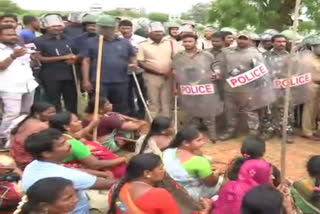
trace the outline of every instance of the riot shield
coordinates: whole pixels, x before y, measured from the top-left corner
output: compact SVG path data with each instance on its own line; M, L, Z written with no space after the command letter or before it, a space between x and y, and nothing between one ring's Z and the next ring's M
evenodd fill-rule
M290 86L290 105L298 105L307 102L310 97L311 92L312 88L312 75L313 57L310 52L298 52L291 60L289 55L276 57L275 55L269 54L266 55L266 60L270 71L272 75L273 85L274 90L277 98L277 103L281 104L284 103L285 90L286 86ZM290 78L288 75L289 64L293 64Z
M182 110L187 113L191 116L196 117L200 117L217 116L223 112L223 103L220 98L220 94L216 85L211 79L212 73L210 67L213 62L213 56L209 53L205 51L200 51L192 58L190 58L183 53L183 52L176 55L173 60L174 67L175 73L175 78L179 88L179 98Z
M275 96L273 91L271 78L268 70L264 63L264 60L262 56L256 48L248 48L246 49L225 49L223 52L221 64L220 66L224 81L224 94L228 99L232 101L233 108L238 112L248 112L260 109L270 104L275 101Z
M269 57L269 69L272 74L273 86L277 99L278 104L284 103L285 89L288 85L290 88L290 104L293 106L306 103L310 97L311 92L312 88L312 65L313 67L312 58L312 54L307 52L298 52L291 60L289 56L279 58L275 60L275 57ZM288 73L289 66L290 62L292 65L292 70L291 75L289 78Z

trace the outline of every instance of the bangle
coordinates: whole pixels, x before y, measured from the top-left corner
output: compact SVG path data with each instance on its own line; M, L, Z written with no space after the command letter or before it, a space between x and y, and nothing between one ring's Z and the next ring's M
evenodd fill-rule
M14 60L16 59L17 58L12 55L14 54L12 54L11 53L10 57L13 61Z

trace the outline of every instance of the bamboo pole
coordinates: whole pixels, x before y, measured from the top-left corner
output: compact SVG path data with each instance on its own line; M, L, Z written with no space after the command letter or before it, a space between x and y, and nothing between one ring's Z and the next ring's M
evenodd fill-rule
M285 103L283 121L283 125L282 136L280 164L281 164L281 178L282 182L284 182L286 177L286 162L287 144L287 140L288 134L287 136L288 119L290 100L290 87L287 85L285 93ZM292 47L290 53L289 63L288 70L288 78L291 78L291 75L293 67L293 58L295 54L295 49L297 36L297 32L299 13L301 2L301 0L296 0L294 15L293 30L293 34Z
M101 34L99 37L98 55L97 63L96 76L96 80L95 97L94 115L94 120L97 120L98 118L99 104L100 90L100 86L101 68L102 61L103 43L103 37ZM99 127L95 127L93 134L93 141L96 141L97 139L97 128Z
M175 125L174 123L175 130L175 134L177 134L178 130L178 112L177 108L178 96L175 96L174 99L174 119Z

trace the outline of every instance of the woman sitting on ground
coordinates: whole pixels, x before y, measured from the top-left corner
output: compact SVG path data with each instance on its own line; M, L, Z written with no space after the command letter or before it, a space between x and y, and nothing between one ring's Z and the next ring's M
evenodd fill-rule
M311 178L304 179L300 181L294 182L291 188L291 193L295 203L296 207L300 209L303 213L312 214L316 214L320 213L320 156L318 155L310 158L307 164L307 170L310 177Z
M232 210L232 214L241 214L241 209L240 211L242 200L246 193L254 187L262 184L266 184L271 183L271 177L272 169L271 165L267 162L263 160L248 160L241 166L240 171L238 177L236 181L228 181L221 189L218 196L218 200L215 203L214 208L212 213L217 214L223 214L230 213L230 210Z
M192 127L185 127L180 130L177 134L174 139L171 143L168 149L163 152L163 159L165 168L167 172L174 180L188 191L189 195L198 201L202 198L210 198L216 193L217 193L223 181L223 177L219 177L220 173L212 171L212 167L210 161L206 158L198 155L201 148L204 143L202 134L196 129Z
M174 131L171 120L169 118L161 116L157 116L153 121L151 125L151 127L148 134L140 137L137 142L136 145L135 154L150 153L156 154L160 156L162 156L162 151L169 146L170 142L171 142Z
M232 160L227 170L227 175L226 175L229 180L237 180L240 168L245 161L255 159L263 159L266 150L266 146L265 141L257 137L251 136L245 139L242 144L241 149L241 154L243 155ZM272 171L273 175L273 183L275 187L279 186L280 182L280 173L279 169L271 164L273 169Z
M104 177L108 175L103 172L99 172L99 170L109 170L113 172L114 177L118 178L124 175L126 158L119 158L114 154L106 149L96 142L90 142L86 141L83 137L90 133L97 124L97 122L93 121L85 128L82 127L82 123L75 114L68 112L63 112L55 115L50 118L49 123L50 127L57 129L63 132L68 141L72 145L71 150L72 154L63 161L69 165L73 166L78 163L82 165L85 169L92 169L90 170L84 170L88 172L95 175ZM97 152L96 156L92 154L89 148ZM84 140L83 142L77 139ZM97 159L100 158L101 160Z
M36 103L31 106L30 114L13 129L11 133L11 142L10 151L11 155L14 159L18 167L23 168L33 160L31 156L25 151L24 146L25 139L32 134L39 132L48 128L48 120L50 116L56 114L55 106L47 103Z
M121 139L116 135L120 135L121 130L126 132L121 134L128 138L135 138L135 134L139 136L140 133L132 133L135 132L140 132L140 129L148 123L146 121L140 120L113 112L112 111L112 104L104 97L100 97L99 108L99 112L98 112L100 120L98 126L97 134L98 136L98 141L104 145L110 150L114 152L119 151L121 147L125 145L126 141ZM94 116L95 99L91 99L86 109L85 115L83 119L83 126L85 127L93 120ZM134 132L127 132L132 131Z
M34 213L59 214L66 214L70 213L75 207L78 200L75 190L71 181L63 178L57 177L48 178L42 179L33 184L28 190L26 194L23 198L14 214L30 214Z
M120 182L118 185L113 187L109 195L110 209L108 214L132 213L137 214L180 214L179 209L174 199L166 189L155 187L157 183L163 179L165 172L159 156L154 154L149 153L147 154L141 154L133 157L128 164L125 177Z

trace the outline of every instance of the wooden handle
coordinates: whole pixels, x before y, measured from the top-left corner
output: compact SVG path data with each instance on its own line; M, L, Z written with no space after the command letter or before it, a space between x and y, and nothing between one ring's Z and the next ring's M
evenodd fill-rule
M94 119L97 120L98 118L99 104L100 90L100 86L101 68L102 61L103 45L103 36L100 35L99 38L98 55L97 63L96 78L95 98L94 115ZM93 136L93 141L96 141L97 139L97 132L98 126L94 129Z

